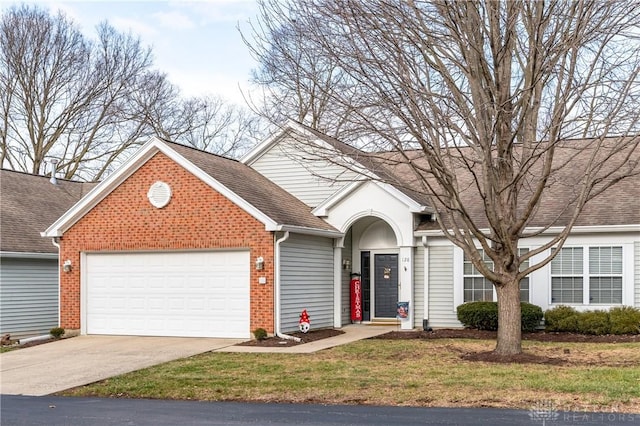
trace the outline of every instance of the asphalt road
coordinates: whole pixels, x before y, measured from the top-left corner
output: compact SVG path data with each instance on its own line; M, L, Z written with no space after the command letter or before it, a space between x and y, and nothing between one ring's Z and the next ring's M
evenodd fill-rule
M78 398L47 396L42 397L2 395L0 399L0 425L5 426L23 425L74 426L117 425L145 425L164 426L187 425L345 425L478 425L482 424L499 426L528 425L543 425L543 417L546 426L567 425L629 425L640 424L640 415L620 414L533 412L524 410L427 408L356 406L335 406L296 404L270 404L124 399Z

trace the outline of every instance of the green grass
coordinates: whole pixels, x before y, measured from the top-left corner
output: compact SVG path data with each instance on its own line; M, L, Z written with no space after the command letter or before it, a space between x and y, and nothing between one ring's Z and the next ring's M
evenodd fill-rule
M553 401L556 406L568 410L588 410L597 408L622 412L640 412L640 344L584 344L524 342L525 351L538 355L564 359L564 365L504 364L465 361L459 357L465 353L487 351L493 349L494 341L444 340L365 340L313 354L287 354L209 353L157 366L65 392L64 395L178 399L272 401L429 406L485 406L529 409L539 401Z

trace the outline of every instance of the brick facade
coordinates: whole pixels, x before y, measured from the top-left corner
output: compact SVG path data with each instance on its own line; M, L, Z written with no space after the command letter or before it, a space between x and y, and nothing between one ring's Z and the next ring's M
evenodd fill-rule
M71 272L60 272L60 324L64 329L79 329L81 324L80 311L80 256L81 252L122 251L184 250L238 248L249 249L252 264L259 255L265 259L264 270L258 271L250 264L250 331L261 327L272 333L274 329L274 296L273 289L274 267L274 235L260 222L163 154L158 153L148 161L64 233L61 239L61 262L69 258L74 266ZM159 180L168 183L173 191L170 203L162 209L154 208L147 199L147 193L151 185ZM267 284L258 284L258 274L267 277Z

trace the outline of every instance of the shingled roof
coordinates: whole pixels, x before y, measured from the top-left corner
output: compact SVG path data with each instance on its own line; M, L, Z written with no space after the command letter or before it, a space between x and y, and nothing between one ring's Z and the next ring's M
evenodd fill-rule
M423 184L422 179L433 179L429 176L418 177L407 163L411 161L421 169L426 170L428 166L420 151L390 152L369 152L363 151L295 121L293 126L298 126L305 132L327 144L342 156L353 160L374 174L378 180L390 184L420 204L442 211L443 206L433 205L430 195ZM593 140L585 139L576 139L557 144L554 156L554 164L565 164L553 176L541 200L539 208L528 223L529 227L563 226L569 223L571 209L563 211L564 201L574 197L581 171L586 166ZM618 155L630 154L629 165L636 167L632 174L589 201L581 212L575 226L585 226L634 225L640 224L640 146L626 151ZM468 209L473 221L480 227L489 227L480 193L474 192L475 185L466 185L467 190L462 193L462 201ZM460 182L470 183L473 177L468 169L461 167L455 172ZM436 223L428 221L419 224L418 230L434 230L439 228ZM615 148L617 138L604 138L604 144L610 143ZM532 179L536 178L534 169Z
M95 184L58 179L55 185L50 182L50 178L42 176L2 169L0 173L0 251L5 252L36 253L57 253L57 248L52 244L51 239L41 237L40 233L55 221L92 188Z
M338 232L335 228L311 213L311 208L295 197L250 167L238 161L168 141L163 141L172 149L233 192L280 225Z
M601 226L634 225L640 224L640 146L634 149L630 147L612 158L611 165L605 164L600 174L611 172L618 175L629 175L587 202L574 226ZM526 226L533 227L563 226L568 225L573 208L565 209L568 200L574 199L580 186L578 182L582 177L592 149L591 140L569 140L555 146L554 165L562 165L551 177L537 209ZM474 185L465 185L475 179L467 168L461 167L455 172L461 188L467 188L461 192L461 199L472 219L481 228L489 227L482 199ZM404 185L413 185L419 191L419 180L406 164L391 160L388 164L395 164L394 168L386 167L392 170L396 179ZM625 169L612 170L620 164L621 157L627 154L631 155L626 167L632 167L632 172ZM432 230L439 229L438 224L428 221L419 224L418 230ZM420 164L426 169L426 162L419 151L411 153L413 162ZM537 178L535 167L529 178L535 182ZM386 153L378 158L386 157L390 159L398 154ZM616 138L610 138L607 143L615 144ZM437 210L443 211L441 206L436 206ZM422 189L423 196L427 196Z

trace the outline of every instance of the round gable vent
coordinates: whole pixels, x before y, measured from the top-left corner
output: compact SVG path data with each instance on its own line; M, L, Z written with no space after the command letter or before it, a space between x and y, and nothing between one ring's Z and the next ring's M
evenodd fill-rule
M147 195L150 202L154 207L158 208L162 208L168 204L171 198L172 194L170 186L166 182L158 181L151 185Z

